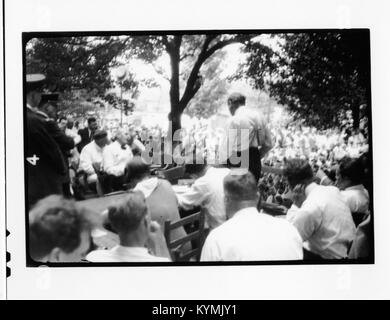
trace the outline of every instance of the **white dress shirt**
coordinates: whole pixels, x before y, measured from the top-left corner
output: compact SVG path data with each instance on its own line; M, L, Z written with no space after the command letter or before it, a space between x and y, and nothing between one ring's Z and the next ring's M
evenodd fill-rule
M364 214L368 213L369 209L369 194L362 184L358 185L357 185L349 187L342 191L341 192L342 195L344 199L348 205L352 213L356 212L357 213L364 213Z
M222 157L227 159L238 151L242 151L247 149L250 147L259 147L261 154L267 153L273 147L272 135L266 124L266 122L258 110L244 106L240 106L230 119L228 123L226 136L223 142L221 156Z
M169 258L153 256L149 253L147 248L141 247L127 247L118 245L108 250L96 250L91 252L87 255L86 260L93 262L170 262Z
M281 219L278 219L263 213L259 213L256 208L252 207L243 209L235 213L234 216L218 227L211 231L206 240L201 253L201 261L258 261L281 260L303 260L303 253L302 240L296 228L286 221Z
M73 138L75 145L79 144L81 141L81 136L79 135L78 134L76 130L75 129L71 129L67 128L65 130L65 134L70 137Z
M80 161L79 168L86 172L89 176L94 176L95 178L95 171L93 166L94 162L101 165L103 160L103 152L104 148L100 148L95 142L96 141L92 141L83 148L80 155Z
M119 142L115 141L107 146L105 148L103 152L103 165L104 171L108 174L116 176L123 176L126 166L129 161L133 156L131 149L128 145L125 145L123 150Z
M356 230L352 217L351 212L344 200L338 188L333 186L323 186L312 183L305 188L306 198L300 209L293 205L289 210L286 217L298 230L303 240L306 249L320 256L325 259L338 259L347 257L347 251L351 242L354 238Z
M231 169L225 168L221 168L209 167L206 172L205 175L197 179L191 187L190 190L183 194L177 194L179 206L187 210L200 205L204 211L205 209L205 227L212 229L223 223L226 219L224 204L224 197L223 180L229 173Z

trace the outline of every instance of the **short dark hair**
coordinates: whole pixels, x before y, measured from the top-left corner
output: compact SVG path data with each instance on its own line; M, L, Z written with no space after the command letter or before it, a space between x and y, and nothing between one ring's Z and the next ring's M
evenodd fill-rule
M108 208L108 219L110 224L114 230L118 233L127 233L136 230L139 226L142 220L147 214L147 206L145 200L144 194L139 191L130 191L128 195L117 204Z
M243 94L239 93L232 93L228 98L228 102L241 106L241 105L245 105L246 102L246 98Z
M225 177L223 182L225 195L234 200L239 201L253 200L257 200L258 196L258 191L256 182L255 178L252 173L248 171L245 173L241 173L238 171L242 169L232 169L230 173Z
M139 180L146 176L150 175L150 165L145 162L140 156L135 156L128 162L127 167L128 176L127 177L129 181L134 180Z
M107 132L104 130L98 130L94 133L93 138L95 140L97 140L107 137Z
M202 164L193 163L185 164L185 173L188 174L199 174L207 167L207 163L206 162Z
M88 125L92 123L97 121L95 117L89 117L87 121Z
M303 159L298 158L295 158L291 159L287 159L284 171L284 175L285 175L290 185L293 189L296 185L304 182L308 180L312 180L313 178L313 171L308 161Z
M345 157L340 160L339 165L339 173L342 178L348 178L354 185L361 184L364 173L364 169L360 160L361 159L354 159L349 157Z
M77 207L75 201L65 199L61 196L57 195L51 195L41 200L33 207L29 213L29 248L31 258L38 261L49 254L55 248L59 248L66 253L70 253L80 246L82 232L91 230L93 226L98 224L98 220L91 215L88 211Z

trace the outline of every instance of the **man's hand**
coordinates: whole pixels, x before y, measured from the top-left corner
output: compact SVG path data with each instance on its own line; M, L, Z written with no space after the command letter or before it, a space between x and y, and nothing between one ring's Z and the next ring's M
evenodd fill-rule
M293 202L299 209L301 207L306 198L305 191L305 185L301 184L299 184L295 186L292 192L292 196Z

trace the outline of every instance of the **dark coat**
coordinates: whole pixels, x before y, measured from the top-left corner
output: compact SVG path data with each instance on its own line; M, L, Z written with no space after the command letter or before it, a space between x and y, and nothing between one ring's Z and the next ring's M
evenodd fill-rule
M88 127L81 129L78 132L78 136L79 134L81 138L81 142L77 145L77 150L78 148L79 153L81 153L81 151L84 147L86 145L92 141L93 139L93 134L90 135L89 132Z
M46 120L46 124L47 130L50 135L56 142L60 148L61 151L63 155L66 167L69 168L69 164L68 157L70 156L70 152L75 146L74 140L70 137L65 134L65 132L60 129L57 123L53 120ZM66 173L63 182L68 183L70 182L69 174L69 170L66 170Z
M28 204L30 207L38 200L51 194L62 194L62 183L65 175L68 169L66 166L63 155L59 146L47 130L47 124L45 120L34 112L28 109L27 114L26 151L25 158L34 157L40 158L36 161L35 165L26 160Z

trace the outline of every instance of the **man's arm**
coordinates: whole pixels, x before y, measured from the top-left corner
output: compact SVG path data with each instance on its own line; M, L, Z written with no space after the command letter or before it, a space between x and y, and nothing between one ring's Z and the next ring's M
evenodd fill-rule
M262 127L262 133L259 129L261 137L259 137L260 145L260 157L262 158L272 149L274 144L273 139L271 132L263 120Z
M84 171L89 175L91 175L95 173L93 166L91 155L88 149L84 148L83 149L80 155L80 161L79 168Z
M208 190L206 182L201 178L198 178L191 187L186 193L182 194L178 194L177 196L179 207L181 207L186 210L188 210L196 206L200 205L205 201L208 196Z
M123 165L115 165L115 159L114 157L112 148L109 146L104 149L103 154L103 165L104 171L108 174L116 176L120 176L124 173L124 169Z
M304 241L308 240L317 229L322 221L321 211L314 205L304 203L301 208L297 208L296 206L292 207L287 214L289 215L289 220L297 229L302 238L303 242Z
M70 137L68 136L59 128L57 123L51 120L50 120L46 122L48 129L48 130L53 138L58 144L62 150L67 151L73 149L75 145L74 140Z

